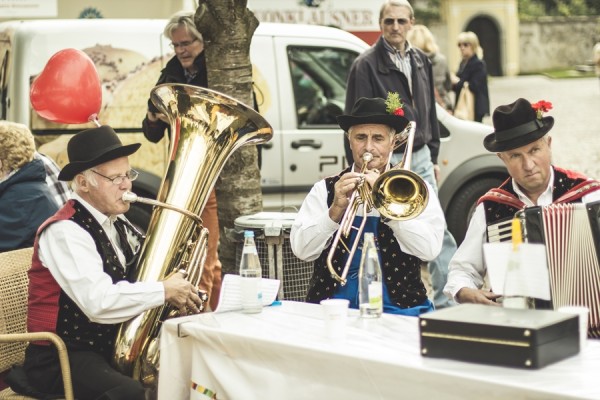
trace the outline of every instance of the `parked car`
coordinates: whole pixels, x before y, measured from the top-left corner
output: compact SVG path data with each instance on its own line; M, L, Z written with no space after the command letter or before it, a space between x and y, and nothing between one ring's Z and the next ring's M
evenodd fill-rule
M61 165L66 164L66 144L71 134L90 126L52 123L39 117L31 108L29 100L30 83L42 70L52 55L66 47L83 50L94 61L102 82L103 102L99 116L100 122L114 127L125 143L142 142L142 149L131 158L131 164L141 173L132 189L141 196L155 197L161 182L167 153L164 141L154 144L146 141L141 132L141 122L145 114L147 100L161 69L172 56L167 40L162 36L165 20L137 20L84 19L80 20L32 20L0 23L0 118L23 123L30 127L40 145L40 150L51 156ZM262 148L261 180L265 210L279 210L299 206L311 186L318 180L339 172L347 163L344 155L343 134L336 122L336 116L343 112L347 73L355 57L370 46L350 33L334 28L312 25L261 23L255 33L251 47L255 94L258 110L274 128L274 138ZM460 242L464 234L476 198L507 177L506 171L498 159L483 148L482 139L492 129L482 124L458 120L439 108L438 118L445 133L439 158L442 176L439 195L451 231ZM150 209L137 202L128 216L142 228L149 221Z

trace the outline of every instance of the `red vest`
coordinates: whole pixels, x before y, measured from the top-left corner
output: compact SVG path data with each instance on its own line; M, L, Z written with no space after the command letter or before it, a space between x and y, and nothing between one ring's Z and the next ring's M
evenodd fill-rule
M104 354L112 353L113 343L119 324L100 324L91 321L76 304L60 287L47 268L43 266L39 258L39 238L41 234L50 224L63 220L70 220L75 222L90 234L95 241L97 250L103 261L104 272L111 276L113 283L127 279L126 272L122 267L106 233L102 227L83 205L74 200L70 200L57 213L42 224L38 230L34 246L34 251L31 268L29 272L28 332L48 331L56 333L64 340L68 348L92 350ZM46 342L36 342L36 344L49 344Z

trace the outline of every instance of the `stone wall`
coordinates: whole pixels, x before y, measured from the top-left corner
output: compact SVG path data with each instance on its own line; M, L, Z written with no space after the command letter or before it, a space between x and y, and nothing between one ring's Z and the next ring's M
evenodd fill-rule
M532 21L520 22L519 32L520 52L520 73L523 74L557 68L572 67L590 62L592 58L592 49L595 43L600 41L600 17L542 17Z
M591 62L592 58L592 49L595 43L600 41L600 16L591 17L542 17L535 20L524 22L519 22L519 51L518 74L534 73L546 70L573 67ZM447 24L441 23L435 23L428 26L436 38L441 51L451 60L459 54L453 37L449 37ZM506 32L511 28L501 25L501 34ZM451 71L455 71L458 66L458 60L455 65L449 64ZM501 38L502 43L506 43L505 38ZM507 60L503 60L505 65Z

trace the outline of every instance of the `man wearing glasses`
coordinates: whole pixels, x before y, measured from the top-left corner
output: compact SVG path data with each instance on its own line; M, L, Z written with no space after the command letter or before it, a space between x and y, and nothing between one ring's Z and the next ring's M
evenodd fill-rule
M156 85L167 83L177 83L188 84L208 88L203 37L196 28L193 18L193 12L182 11L177 13L172 16L164 29L163 33L171 42L175 55L168 61L159 78ZM169 127L169 122L166 116L159 111L149 98L147 114L143 122L143 131L146 138L152 142L158 142L164 135L165 130Z
M355 101L361 97L372 98L387 98L388 92L398 92L404 107L407 120L416 122L412 159L412 164L408 167L429 183L436 192L439 175L439 168L437 164L440 142L435 102L432 65L427 55L420 50L411 46L407 39L408 32L413 26L415 21L413 8L407 0L386 0L380 10L379 23L382 34L375 45L357 57L350 70L348 78L345 110L348 115ZM447 280L448 264L456 249L456 242L446 227L444 234L443 246L440 255L428 264L433 290L433 299L436 308L442 308L453 304L442 292ZM394 152L392 160L394 165L401 160L404 145ZM345 141L347 158L351 166L353 161L347 138Z
M130 168L128 156L138 150L140 144L122 145L114 130L107 125L77 133L68 143L69 162L60 172L59 179L72 182L73 191L72 198L40 227L36 237L29 278L28 332L50 331L60 336L67 346L75 396L80 399L145 399L144 390L139 382L121 374L110 366L116 334L120 324L147 310L169 303L183 312L199 312L201 302L196 289L179 272L161 282L132 282L131 278L142 237L123 215L130 205L122 200L123 193L130 190L138 174ZM62 381L57 352L46 342L32 342L27 349L23 368L29 385L38 392L53 395L62 395Z
M184 11L173 14L162 33L171 41L171 45L176 55L170 59L162 71L156 85L167 83L183 83L208 88L207 73L203 39L194 22L194 13L190 11ZM214 188L201 214L203 224L209 231L209 238L207 254L203 270L200 286L209 296L209 305L212 310L216 309L221 285L221 263L218 257L219 227L217 212L217 200ZM169 127L169 122L166 116L159 111L149 98L147 114L142 124L143 133L148 140L155 143L160 141Z

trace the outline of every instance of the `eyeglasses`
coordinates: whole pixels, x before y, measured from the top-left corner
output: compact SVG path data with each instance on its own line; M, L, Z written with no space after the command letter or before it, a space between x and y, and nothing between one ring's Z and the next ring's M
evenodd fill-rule
M186 48L190 46L195 42L199 40L199 39L196 38L190 41L184 41L179 43L173 42L170 43L170 47L174 48L172 49L182 48Z
M404 18L396 18L398 19L390 18L386 18L382 20L384 24L390 26L394 24L396 22L400 25L405 25L409 23L409 20Z
M471 45L468 43L458 43L458 47L467 47Z
M126 178L130 180L130 181L134 181L138 178L139 174L136 170L132 169L131 169L124 175L119 175L113 178L108 177L102 174L101 174L94 170L90 170L100 176L110 181L115 185L119 185L123 183L125 179Z

